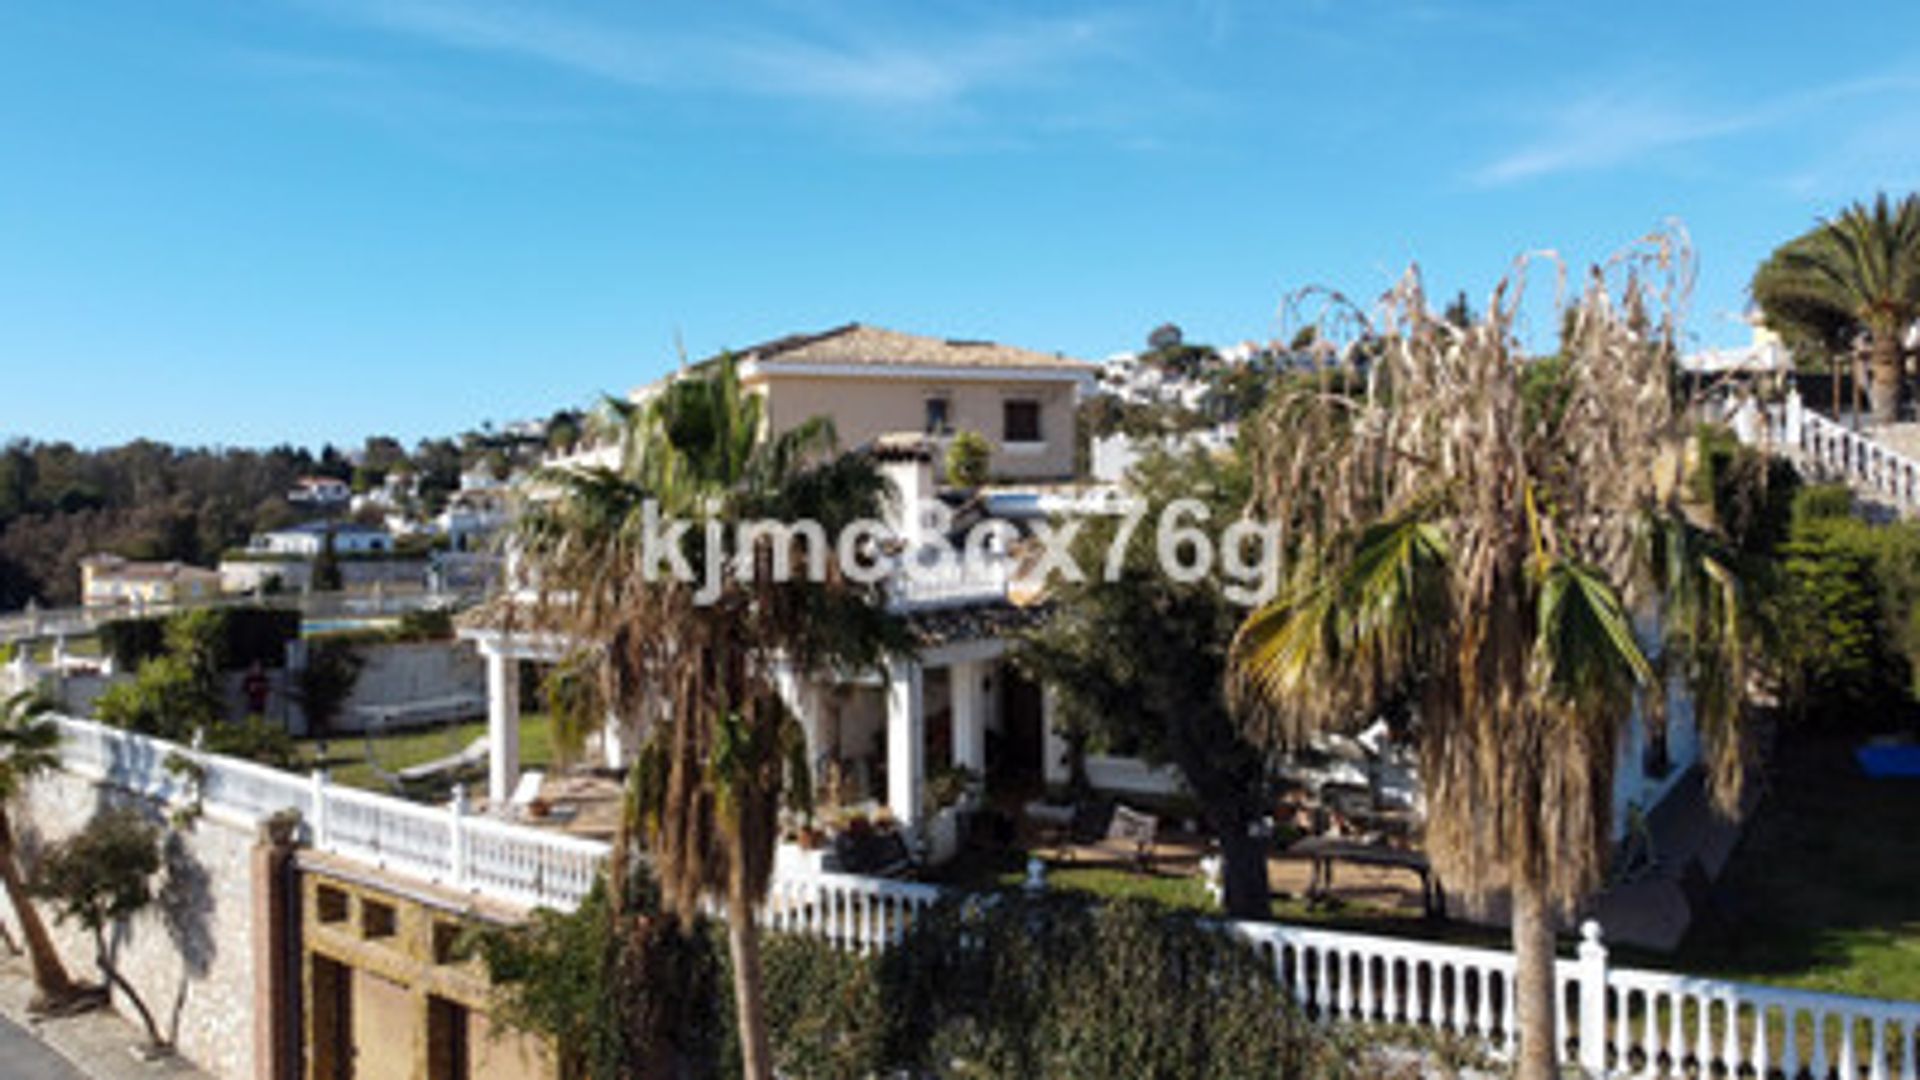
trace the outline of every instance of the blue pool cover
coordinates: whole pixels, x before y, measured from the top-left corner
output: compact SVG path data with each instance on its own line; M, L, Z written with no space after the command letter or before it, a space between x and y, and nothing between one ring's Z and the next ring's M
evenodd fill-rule
M1856 759L1861 769L1868 777L1877 779L1894 778L1920 778L1920 745L1870 746L1856 748Z

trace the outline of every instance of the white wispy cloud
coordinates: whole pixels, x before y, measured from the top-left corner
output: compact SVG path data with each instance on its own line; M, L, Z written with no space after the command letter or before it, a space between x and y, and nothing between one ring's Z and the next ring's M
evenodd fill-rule
M977 93L1052 79L1061 69L1114 49L1122 22L1109 16L1008 19L926 33L870 27L858 20L818 18L781 31L713 26L698 29L653 27L497 0L310 0L312 5L341 20L382 29L448 48L505 55L539 62L577 75L633 87L737 93L877 109L905 109L954 105Z
M1595 92L1574 99L1547 114L1540 133L1471 172L1469 179L1479 186L1503 186L1560 174L1601 170L1637 164L1667 150L1707 144L1825 116L1842 106L1853 107L1871 98L1895 99L1920 87L1920 77L1889 73L1799 89L1738 107L1714 108L1680 102L1673 93L1641 88Z

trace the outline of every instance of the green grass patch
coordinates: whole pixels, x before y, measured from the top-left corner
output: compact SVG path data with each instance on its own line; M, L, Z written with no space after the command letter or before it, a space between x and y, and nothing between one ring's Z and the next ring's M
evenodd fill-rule
M1679 952L1668 958L1645 958L1649 963L1697 974L1871 997L1920 1000L1920 779L1867 779L1853 762L1853 738L1795 739L1788 735L1776 749L1764 799L1713 895L1712 909L1699 919Z
M379 772L393 773L458 753L487 732L486 720L420 728L369 737L356 734L340 735L324 740L308 739L297 742L299 760L304 768L326 767L333 782L367 790L396 793ZM522 714L519 731L522 769L545 769L556 760L548 720L543 713ZM399 793L435 802L447 797L453 783L466 783L471 791L486 782L485 762L476 767Z
M1272 906L1273 919L1288 923L1430 941L1504 949L1509 941L1505 930L1440 920L1428 920L1420 914L1369 904L1338 900L1312 905L1300 897L1275 897ZM1125 898L1152 900L1171 907L1216 914L1220 912L1198 877L1132 870L1108 865L1049 863L1046 879L1049 890L1082 893L1109 900ZM969 851L929 873L929 881L951 887L983 891L1020 886L1026 879L1026 852L1012 850L1003 852Z

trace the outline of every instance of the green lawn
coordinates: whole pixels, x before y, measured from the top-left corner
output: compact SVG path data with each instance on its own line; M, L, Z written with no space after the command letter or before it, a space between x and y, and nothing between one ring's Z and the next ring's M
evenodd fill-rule
M1419 915L1375 905L1336 900L1325 905L1311 905L1298 897L1277 897L1272 904L1273 918L1288 923L1460 944L1503 947L1507 939L1503 931L1453 922L1427 920ZM1138 872L1111 866L1050 864L1046 879L1050 890L1080 892L1103 898L1145 898L1173 907L1217 913L1218 909L1197 877ZM1016 851L1000 853L969 851L932 873L928 880L961 888L988 889L1015 887L1026 881L1025 853Z
M325 741L325 759L320 756L321 740L302 740L297 743L301 769L326 765L334 782L369 790L391 792L368 758L369 752L387 773L459 753L476 738L486 735L487 724L483 719L456 724L410 730L371 738L354 735L337 736ZM521 764L523 768L546 768L555 757L546 715L530 713L522 715L520 729ZM436 801L445 797L452 781L484 786L486 771L484 764L461 775L421 787L433 790L410 791L405 794Z
M1699 921L1678 954L1655 962L1692 973L1875 997L1920 1000L1920 780L1869 780L1858 771L1850 753L1855 740L1783 740L1774 753L1763 801L1715 893L1714 911Z

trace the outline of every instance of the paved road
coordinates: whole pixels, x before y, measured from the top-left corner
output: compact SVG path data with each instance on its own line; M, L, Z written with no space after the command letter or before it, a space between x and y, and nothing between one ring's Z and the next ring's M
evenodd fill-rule
M0 1080L86 1080L83 1076L66 1063L63 1059L36 1040L26 1030L0 1017Z

